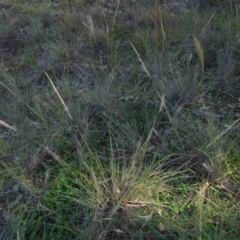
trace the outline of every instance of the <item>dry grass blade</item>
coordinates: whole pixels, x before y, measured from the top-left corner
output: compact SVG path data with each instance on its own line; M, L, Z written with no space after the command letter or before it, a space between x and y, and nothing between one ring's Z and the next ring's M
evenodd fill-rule
M73 119L71 115L67 106L60 95L52 81L46 71L45 74L50 82L54 90L59 98L61 102L64 107L64 108L68 115L71 120L73 120Z
M113 19L113 30L115 25L117 15L118 13L120 2L122 0L118 0L118 1L115 13Z
M214 143L218 140L231 129L240 121L240 119L237 120L232 124L229 126L220 134L210 143L207 145L207 149L208 148Z
M134 51L136 54L138 58L138 59L141 63L142 67L144 71L147 75L148 77L152 78L152 77L145 64L141 58L138 52L132 42L130 40L130 43L132 47L134 50Z
M17 129L15 127L11 126L5 122L1 120L0 121L0 125L1 125L12 130L17 131Z
M202 34L203 36L208 26L210 25L211 21L215 15L216 13L215 11L212 16L210 18L207 23L202 30L201 34L200 35L201 38Z

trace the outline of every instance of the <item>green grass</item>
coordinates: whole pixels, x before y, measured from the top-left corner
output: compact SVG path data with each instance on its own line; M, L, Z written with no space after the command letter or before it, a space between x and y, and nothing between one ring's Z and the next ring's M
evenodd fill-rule
M60 1L59 3L40 1L18 1L11 3L4 1L0 5L0 188L0 239L162 239L235 240L239 239L240 212L239 208L240 188L240 127L239 123L240 109L239 93L240 89L239 1L211 3L203 9L181 9L169 0L167 9L156 1L106 1Z

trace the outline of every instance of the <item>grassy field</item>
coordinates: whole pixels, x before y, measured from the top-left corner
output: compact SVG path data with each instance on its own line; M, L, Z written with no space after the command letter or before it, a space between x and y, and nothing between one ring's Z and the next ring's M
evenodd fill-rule
M106 1L86 1L82 0L50 2L44 1L8 1L2 0L0 4L0 222L0 239L34 240L97 239L192 240L240 240L240 36L240 1L211 1L201 8L187 8L179 1L136 0Z

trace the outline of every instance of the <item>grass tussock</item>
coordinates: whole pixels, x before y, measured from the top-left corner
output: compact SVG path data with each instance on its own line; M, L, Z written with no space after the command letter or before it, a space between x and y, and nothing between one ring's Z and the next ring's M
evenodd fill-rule
M239 33L239 1L207 1L202 5L188 5L175 1L63 1L17 1L13 2L3 1L0 5L0 166L0 239L203 239L239 239L240 213L239 209L240 187L240 139L239 62L240 56Z

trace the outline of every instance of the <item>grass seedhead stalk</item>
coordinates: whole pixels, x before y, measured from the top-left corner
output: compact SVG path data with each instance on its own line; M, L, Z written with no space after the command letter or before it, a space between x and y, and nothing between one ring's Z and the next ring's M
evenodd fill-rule
M162 18L160 18L161 30L162 30L163 38L163 43L166 43L167 41L166 32L165 32L162 20Z
M149 78L153 78L152 77L145 64L141 58L137 50L131 41L130 42L130 43L132 47L138 58L138 59L142 66L143 71L146 73Z
M11 126L5 122L1 120L0 121L0 125L1 125L12 130L17 131L18 131L15 127Z
M204 70L204 51L201 43L200 42L197 37L193 36L195 46L198 56L202 69L203 72Z
M50 82L54 90L59 98L61 102L64 107L64 108L68 115L71 120L73 120L72 116L71 115L67 106L63 100L61 96L57 90L54 84L51 79L47 73L46 71L45 74Z
M230 125L223 131L217 136L216 136L214 140L206 146L208 148L214 144L217 140L221 139L221 137L233 128L240 120L240 119L238 119L235 121Z
M206 181L203 187L202 187L198 193L196 202L198 214L198 240L202 240L203 223L203 204L205 200L206 196L206 192L209 186L209 183L207 182Z
M121 0L118 0L117 2L117 6L115 11L113 19L112 30L114 30L116 19L118 13L119 7Z

